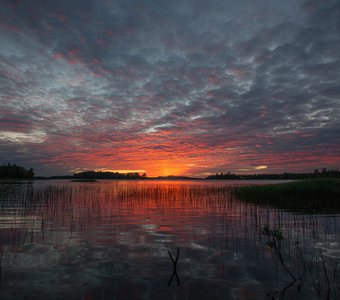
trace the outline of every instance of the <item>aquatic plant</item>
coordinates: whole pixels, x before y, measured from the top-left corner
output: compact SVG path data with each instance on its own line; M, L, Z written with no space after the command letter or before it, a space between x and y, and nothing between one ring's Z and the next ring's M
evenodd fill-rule
M285 294L290 288L295 287L298 294L305 288L305 283L308 282L305 277L313 278L315 287L313 287L320 298L325 299L336 298L339 289L338 282L338 267L339 259L337 259L334 265L331 264L331 259L327 262L322 250L318 248L314 245L312 249L306 249L304 254L300 248L300 244L298 240L295 243L295 252L289 252L290 254L285 253L283 244L284 236L282 230L278 228L271 228L268 226L264 226L261 231L262 235L267 237L266 245L273 250L272 255L273 253L274 262L279 264L284 272L292 279L280 289L272 293L266 294L273 299L285 299ZM306 261L309 261L309 268L307 268ZM333 278L329 275L333 273Z
M241 200L262 205L271 206L284 209L289 210L307 213L330 212L340 211L340 179L309 179L307 180L297 181L285 183L261 185L241 186L235 187L233 193Z
M294 282L297 280L297 279L285 264L281 249L281 242L284 238L281 230L277 229L271 229L267 226L263 228L262 233L263 234L268 237L267 245L274 250L274 252L278 259L283 269L290 275Z

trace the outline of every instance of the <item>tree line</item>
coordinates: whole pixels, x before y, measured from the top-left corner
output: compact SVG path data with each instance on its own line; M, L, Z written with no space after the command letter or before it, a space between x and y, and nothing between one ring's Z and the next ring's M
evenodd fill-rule
M9 164L4 164L0 166L0 178L4 179L5 178L33 178L34 176L34 171L32 168L28 169L24 168L24 167L13 164L7 163Z
M102 171L85 171L83 172L75 173L72 178L81 179L141 179L146 178L146 174L145 173L141 175L137 172L123 173L116 172Z
M225 173L217 173L214 175L207 176L206 179L215 180L233 180L242 179L246 180L259 179L267 179L284 180L289 179L294 180L314 178L340 178L340 171L337 169L326 170L328 169L324 168L321 171L316 169L311 173L287 173L287 172L280 174L248 174L242 175L229 172Z

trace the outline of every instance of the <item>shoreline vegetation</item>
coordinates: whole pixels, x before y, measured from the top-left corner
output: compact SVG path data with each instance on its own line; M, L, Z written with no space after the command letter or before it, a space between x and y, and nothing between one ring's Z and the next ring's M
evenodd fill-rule
M266 173L260 174L238 174L227 172L229 173L217 173L214 175L210 175L204 179L217 180L300 180L304 179L323 178L340 178L340 171L337 169L332 169L328 170L324 167L322 170L316 169L311 173L290 173L286 172L279 174L264 174Z
M129 179L138 180L300 180L304 179L327 178L340 178L340 171L337 169L328 170L324 168L320 172L317 168L311 173L289 173L285 172L281 174L236 174L228 172L229 173L217 173L214 175L208 176L204 178L181 176L173 176L175 175L152 177L148 177L145 173L141 174L137 172L124 173L104 171L87 171L76 173L72 175L41 177L36 177L33 179L68 179L72 180L79 179L94 179L98 180L103 179L110 179L131 180Z
M6 181L34 179L35 180L57 179L82 180L93 180L108 179L131 180L129 179L138 180L217 180L297 180L323 178L340 178L340 171L337 169L326 170L328 169L324 168L320 171L317 169L310 173L290 173L286 172L279 174L237 174L228 172L226 173L217 173L203 178L171 175L167 176L149 177L145 173L141 174L137 172L122 173L106 171L85 171L73 174L74 175L51 176L47 177L41 176L35 176L33 168L27 169L18 165L17 164L6 164L0 165L0 181Z
M13 164L7 163L9 164L4 164L0 165L0 179L33 179L35 174L34 175L34 171L32 168L28 169L24 168L24 167Z
M313 173L299 173L265 174L240 175L229 173L220 173L204 178L194 178L182 176L147 177L146 173L140 174L137 172L124 173L103 171L86 171L70 175L62 176L40 177L34 177L34 172L32 168L28 169L14 164L4 164L0 166L0 183L21 183L34 180L55 179L67 179L73 182L96 182L101 179L136 180L255 180L295 180L277 184L269 184L234 186L233 193L239 200L264 206L270 206L297 212L311 213L322 212L333 212L340 211L340 170L315 169Z
M243 201L264 206L270 206L291 211L305 213L332 213L340 211L340 178L317 178L277 184L240 186L235 187L233 191L235 196L242 201Z

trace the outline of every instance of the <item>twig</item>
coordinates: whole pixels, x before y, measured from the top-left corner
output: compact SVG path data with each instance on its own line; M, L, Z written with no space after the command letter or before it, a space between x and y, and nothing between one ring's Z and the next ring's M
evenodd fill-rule
M173 272L171 278L169 279L168 286L170 286L173 278L175 275L177 283L178 287L180 284L180 283L177 273L177 264L179 256L180 249L178 247L177 252L175 260L172 256L172 255L168 249L168 252L173 264Z

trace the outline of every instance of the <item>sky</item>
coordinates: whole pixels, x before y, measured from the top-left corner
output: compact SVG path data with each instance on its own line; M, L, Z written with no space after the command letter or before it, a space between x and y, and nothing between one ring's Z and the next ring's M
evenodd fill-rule
M182 175L202 177L218 172L253 173L310 172L317 168L340 168L340 1L332 0L145 0L0 0L0 163L13 163L34 168L36 175L46 176L68 174L84 170L105 170L146 172L148 176Z

